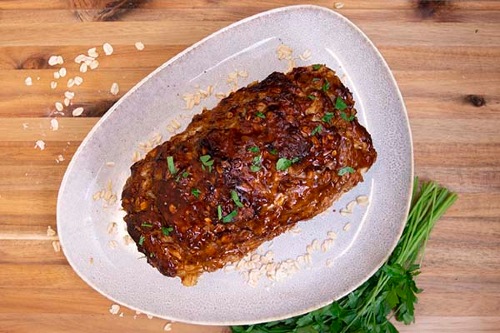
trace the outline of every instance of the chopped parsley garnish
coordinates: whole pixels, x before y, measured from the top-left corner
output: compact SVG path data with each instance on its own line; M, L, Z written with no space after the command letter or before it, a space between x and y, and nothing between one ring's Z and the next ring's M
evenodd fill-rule
M312 82L317 82L321 80L320 78L314 78L313 77Z
M319 125L311 132L311 136L313 136L317 134L322 132L323 128L322 125Z
M234 217L238 216L237 215L237 211L236 209L234 210L230 213L222 218L222 222L225 223L229 223L233 221Z
M327 81L323 84L322 89L325 93L330 87L330 83Z
M166 236L169 236L172 231L173 231L173 227L161 227L162 234Z
M212 167L214 163L214 161L210 155L202 155L204 156L200 156L200 160L202 163L202 169L205 170L205 167L208 167L210 173L212 171Z
M255 115L260 118L264 119L266 118L265 114L259 111L258 113L257 111Z
M273 155L277 155L278 153L277 149L273 148L271 148L270 150L269 148L269 153Z
M218 205L217 209L218 211L218 219L221 220L222 218L222 209L221 205Z
M259 153L260 151L259 147L257 146L251 146L253 147L249 147L248 150L249 151L253 153Z
M287 169L293 164L299 161L301 159L297 157L295 157L291 159L292 160L285 158L280 158L276 163L276 169L279 171L283 171Z
M191 194L197 198L199 198L199 196L201 193L202 192L198 189L196 188L192 188L194 189L191 189Z
M310 95L307 96L309 99L314 100L317 98L315 96L310 94Z
M182 173L182 178L186 178L190 175L189 172L186 171Z
M154 226L153 225L149 223L143 223L142 222L141 227L146 227L150 228Z
M340 114L341 118L346 121L351 121L356 117L353 115L349 116L348 117L346 113L342 111Z
M177 173L177 169L175 167L173 156L167 156L167 162L168 168L171 174L174 175Z
M347 105L343 99L340 96L336 98L335 104L335 108L341 111L345 110L347 107Z
M252 165L250 166L250 170L253 172L258 172L261 168L262 157L259 155L260 156L255 156L252 160Z
M325 123L330 123L331 119L334 117L334 113L326 112L324 116L322 117L322 121L327 122Z
M322 66L321 64L315 64L313 65L312 66L313 70L315 71L319 70Z
M351 174L355 172L356 171L352 168L353 167L347 166L342 168L338 171L338 175L341 176L342 176L348 173L352 173Z
M142 234L139 239L138 245L139 244L141 246L142 246L145 240L145 238Z
M236 206L241 208L245 206L241 203L241 202L239 198L238 194L235 190L231 190L231 197Z

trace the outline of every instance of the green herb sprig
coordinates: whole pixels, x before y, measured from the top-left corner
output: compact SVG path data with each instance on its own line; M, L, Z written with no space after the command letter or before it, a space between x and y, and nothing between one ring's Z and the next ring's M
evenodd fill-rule
M419 273L423 250L435 224L446 211L456 200L457 196L434 182L430 181L421 183L415 177L411 207L404 231L395 249L385 264L366 282L353 292L327 306L303 315L284 320L247 326L235 326L231 327L233 333L313 333L328 332L339 333L358 332L362 333L375 332L382 332L397 333L398 331L390 321L391 317L408 325L414 321L414 305L417 300L417 296L422 290L417 287L414 279Z

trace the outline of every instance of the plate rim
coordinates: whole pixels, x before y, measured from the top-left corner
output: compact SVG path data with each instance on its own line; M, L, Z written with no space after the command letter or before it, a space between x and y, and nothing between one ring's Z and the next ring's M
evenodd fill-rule
M150 314L158 317L192 324L203 325L246 325L285 319L304 314L323 307L345 296L366 282L388 259L399 241L405 227L407 218L409 213L414 183L414 148L411 128L407 108L396 80L389 66L376 46L360 28L340 13L326 7L310 4L285 6L271 9L242 19L224 27L208 35L185 49L159 66L136 84L115 103L97 122L87 134L75 152L66 169L58 191L56 213L56 217L58 236L60 232L60 220L64 190L75 166L75 161L87 145L90 139L101 125L124 101L145 83L161 71L208 41L238 26L262 17L284 12L307 9L326 13L335 16L356 31L370 47L375 52L376 56L385 69L398 97L408 136L409 158L410 162L409 169L410 181L404 210L405 221L400 224L400 228L390 249L381 261L377 263L372 271L349 291L340 294L340 296L304 309L282 316L269 317L261 320L247 321L241 321L227 320L223 322L216 322L184 319L170 319L157 314L142 310L101 292L99 287L81 272L75 262L65 253L64 238L60 238L62 251L71 267L82 280L103 296L112 301L134 310L139 310L143 313Z

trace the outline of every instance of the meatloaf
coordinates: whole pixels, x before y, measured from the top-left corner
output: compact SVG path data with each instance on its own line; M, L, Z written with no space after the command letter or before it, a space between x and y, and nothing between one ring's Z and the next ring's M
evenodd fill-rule
M229 262L237 261L263 243L293 227L297 222L310 219L328 208L343 194L363 179L363 172L372 166L377 156L370 135L357 119L352 95L332 70L323 65L294 68L287 74L275 72L260 82L255 82L230 94L214 108L196 115L184 131L150 151L145 158L132 165L131 174L123 190L122 201L129 233L150 264L169 277L179 276L185 286L195 285L202 272L215 271Z

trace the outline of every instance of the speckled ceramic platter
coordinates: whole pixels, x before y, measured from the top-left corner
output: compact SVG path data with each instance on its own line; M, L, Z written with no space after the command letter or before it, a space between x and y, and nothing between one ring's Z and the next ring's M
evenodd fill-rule
M132 89L100 120L80 146L69 165L59 192L57 211L57 226L63 250L70 264L83 280L112 301L154 316L185 322L205 324L246 324L281 319L313 310L345 295L360 285L376 271L390 254L401 234L408 212L413 175L412 143L406 110L395 80L381 55L365 35L347 19L333 11L315 6L292 6L265 12L233 24L204 39L162 65ZM135 154L143 154L148 146L169 138L173 129L181 131L203 107L212 108L218 101L216 95L264 78L274 71L287 71L290 65L300 66L321 63L335 70L353 93L360 121L372 135L379 158L360 185L346 194L328 210L309 221L299 223L295 232L289 232L262 246L257 252L273 259L276 274L266 275L266 269L251 271L220 271L203 275L195 287L184 287L177 278L167 278L149 265L133 244L126 244L125 224L119 201L108 200L115 194L119 198ZM369 205L354 204L349 214L340 214L341 209L360 196L369 198ZM183 94L200 94L200 102L190 108ZM247 283L248 274L252 276L253 286Z

